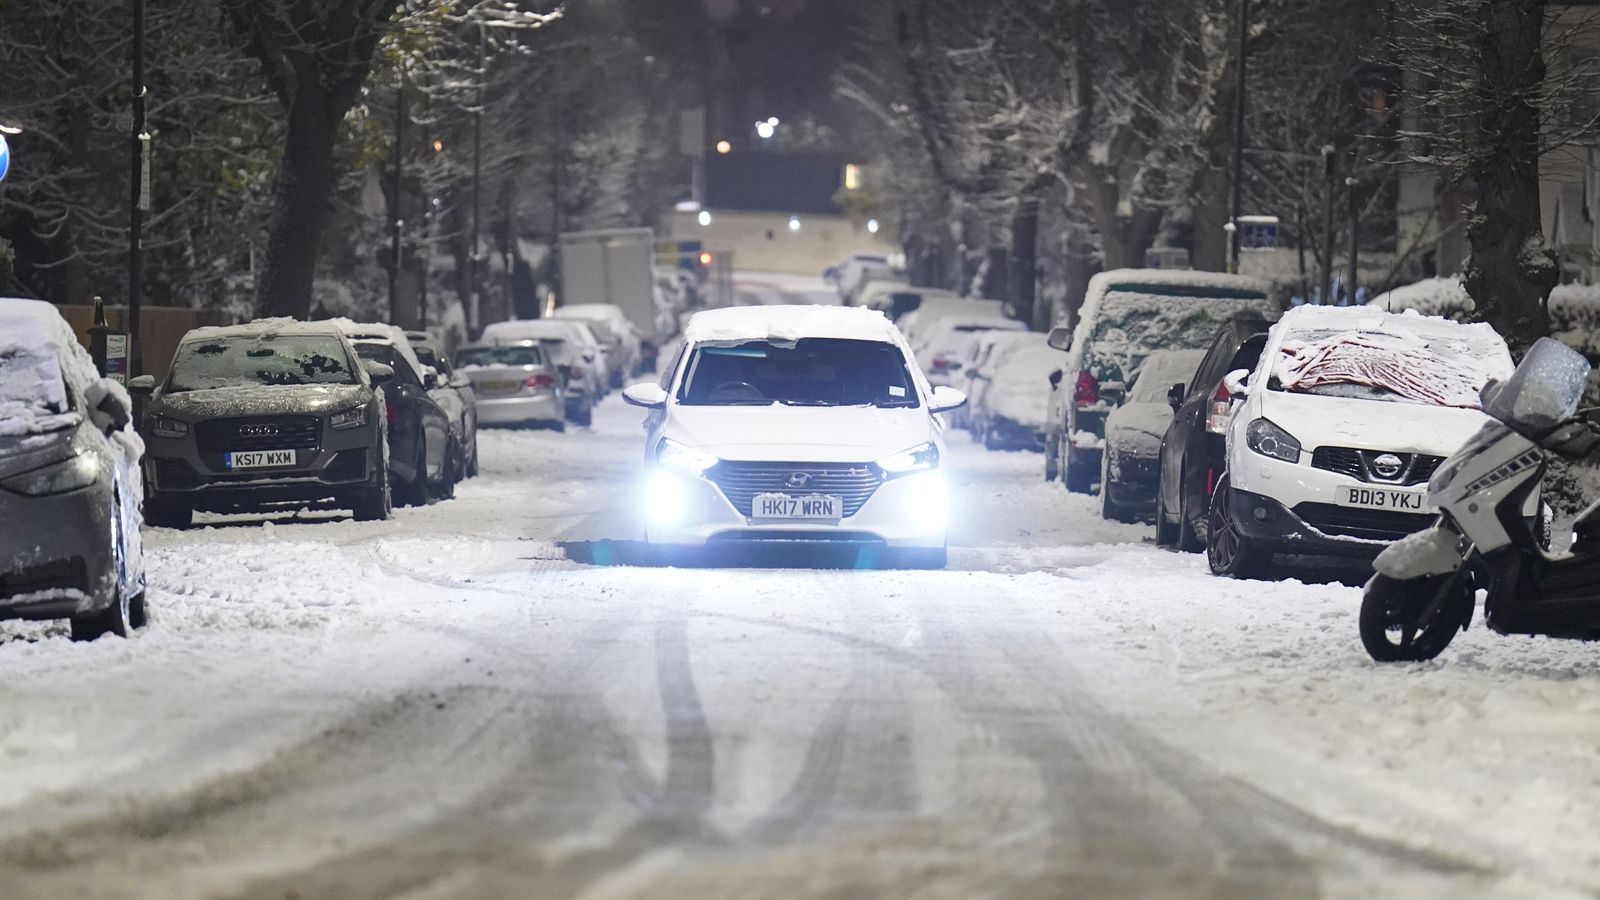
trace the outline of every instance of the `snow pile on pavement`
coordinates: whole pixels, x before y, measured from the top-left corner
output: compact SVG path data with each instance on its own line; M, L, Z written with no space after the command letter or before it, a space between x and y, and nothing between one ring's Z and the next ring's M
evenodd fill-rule
M0 437L13 437L56 430L72 424L67 389L84 393L99 377L91 358L53 305L41 301L0 297Z
M769 341L776 343L792 343L802 338L825 338L896 342L899 335L893 325L880 311L855 307L774 305L770 306L734 307L697 312L689 321L684 332L684 341L694 344Z

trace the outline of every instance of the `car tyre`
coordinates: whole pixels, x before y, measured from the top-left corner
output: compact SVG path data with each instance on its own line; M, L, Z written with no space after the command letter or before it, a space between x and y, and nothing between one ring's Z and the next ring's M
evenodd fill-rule
M1109 469L1109 453L1102 452L1102 460L1100 486L1101 510L1102 518L1108 521L1131 523L1137 520L1122 506L1113 500L1111 494L1112 481Z
M1273 553L1256 544L1240 532L1231 512L1231 489L1226 475L1219 482L1212 499L1208 524L1207 560L1213 574L1232 578L1258 580L1264 578L1271 564Z
M441 478L431 485L429 493L433 499L442 501L454 498L456 485L459 480L457 473L462 468L461 457L462 453L459 442L451 438L447 443L445 457L441 470Z
M1440 654L1469 621L1475 607L1475 591L1472 581L1463 570L1451 574L1409 579L1397 579L1376 573L1366 586L1358 621L1362 644L1376 662L1410 662L1431 660ZM1420 619L1428 604L1445 593L1438 610L1426 621Z
M415 507L426 506L428 499L428 487L426 465L426 453L425 436L419 434L416 442L419 457L412 479L399 481L392 486L392 496L397 505Z
M192 526L194 508L186 501L174 498L148 498L143 505L143 516L146 523L153 527L180 529L186 529Z
M1061 457L1061 475L1064 486L1070 493L1088 494L1092 491L1094 476L1081 461L1074 465L1075 449L1067 437L1063 435Z
M465 478L474 478L478 476L479 472L479 460L478 439L476 426L474 426L465 468Z
M1181 524L1170 522L1164 499L1164 487L1158 486L1157 497L1157 508L1155 524L1156 530L1156 543L1158 547L1165 548L1179 549Z
M1059 474L1059 441L1048 436L1045 441L1044 454L1044 479L1047 483L1055 481Z
M133 628L132 617L133 598L127 597L119 589L117 599L102 610L80 616L73 616L70 620L71 640L79 642L93 641L107 634L113 634L120 637L127 637ZM142 592L138 599L142 619L143 596Z
M393 506L390 478L386 469L387 453L386 439L381 436L377 456L377 471L372 484L355 497L352 503L352 514L357 521L383 521L389 519Z
M578 408L575 414L571 417L574 424L583 427L588 427L592 426L593 420L593 403L586 398L584 403Z
M1177 549L1183 552L1194 553L1200 553L1206 551L1207 541L1200 535L1197 525L1200 521L1199 517L1190 512L1185 491L1180 483L1180 505L1178 526Z

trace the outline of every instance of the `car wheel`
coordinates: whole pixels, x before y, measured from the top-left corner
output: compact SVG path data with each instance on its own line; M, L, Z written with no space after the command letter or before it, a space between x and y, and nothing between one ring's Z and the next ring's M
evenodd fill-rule
M469 455L466 464L466 478L476 478L479 473L479 462L477 434L476 427L474 427L470 444Z
M1202 522L1201 518L1190 511L1184 486L1180 483L1179 492L1180 510L1179 508L1177 547L1181 552L1200 553L1206 550L1206 542L1197 526Z
M1062 441L1061 462L1062 480L1069 493L1089 494L1092 489L1094 476L1080 459L1075 463L1075 449L1068 438L1063 436Z
M1158 547L1176 549L1179 543L1180 525L1169 521L1169 515L1164 501L1165 489L1158 484L1157 499L1157 508L1155 524L1156 530L1156 543Z
M1210 569L1216 575L1242 579L1262 579L1271 565L1273 553L1256 544L1240 532L1232 516L1231 495L1228 479L1225 475L1218 485L1212 499L1208 523L1207 558Z
M1133 522L1134 520L1121 505L1117 504L1112 497L1112 481L1109 468L1109 453L1102 451L1102 460L1100 486L1101 508L1102 518L1108 521L1123 522Z
M574 423L582 427L590 427L593 423L593 402L586 402L574 419Z
M985 448L992 451L998 451L1006 448L1005 442L1002 440L997 431L992 425L987 425L982 428L982 443Z
M446 500L453 499L455 492L455 486L458 480L457 473L461 466L461 451L459 443L452 439L447 442L444 462L441 468L441 474L439 480L431 485L430 493L433 499L440 500Z
M134 629L142 629L148 625L148 612L146 602L146 591L141 591L129 600L128 617L129 625Z
M183 529L191 527L193 520L193 507L188 503L180 499L168 498L148 498L143 505L143 514L145 522L152 527Z
M133 626L131 621L133 600L125 595L118 589L116 599L102 610L80 616L73 616L70 620L71 640L80 642L93 641L108 633L127 638ZM141 608L143 599L141 594L140 601Z
M383 521L388 519L392 511L393 502L390 478L386 469L387 451L386 440L380 437L378 470L372 484L364 489L357 495L352 504L352 511L356 521Z
M1044 449L1044 480L1049 483L1057 479L1059 472L1059 443L1055 440L1047 437Z
M400 481L392 486L392 496L399 505L417 507L426 505L428 498L428 483L426 465L425 437L419 433L417 438L418 458L412 479Z

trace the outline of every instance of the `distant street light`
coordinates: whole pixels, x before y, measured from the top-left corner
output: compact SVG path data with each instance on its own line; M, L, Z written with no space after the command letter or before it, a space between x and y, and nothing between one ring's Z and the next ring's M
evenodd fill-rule
M869 219L867 223L867 230L872 234L877 234L880 229L880 225L877 219Z
M771 117L766 120L766 123L775 128L780 124L779 118L775 117Z
M703 210L698 213L698 221L701 226L709 226L712 222L712 215L709 211Z
M776 127L771 120L756 123L756 129L758 136L764 140L771 139L775 134Z
M793 232L799 232L801 229L801 223L798 217L792 216L790 217L788 225L789 229Z
M725 155L731 153L732 145L729 141L724 139L717 142L715 149L718 154Z

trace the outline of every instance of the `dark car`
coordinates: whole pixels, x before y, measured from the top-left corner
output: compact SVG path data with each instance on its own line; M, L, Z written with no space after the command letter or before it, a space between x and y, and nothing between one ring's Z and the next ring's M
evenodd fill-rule
M69 619L74 640L91 640L105 633L124 635L145 624L145 578L138 508L142 495L137 439L131 435L128 397L115 384L102 378L55 307L42 301L0 298L0 619Z
M390 491L385 469L387 426L379 386L393 374L387 366L364 366L340 331L331 324L275 320L236 326L195 329L181 341L165 381L158 386L148 375L133 380L134 391L152 391L140 431L145 438L146 520L156 526L187 527L196 509L217 512L261 511L286 504L325 504L352 510L359 520L381 520L389 515Z
M388 466L396 502L410 506L424 506L430 498L446 499L452 496L465 451L452 431L450 416L431 394L426 372L401 329L383 324L362 324L339 320L338 324L361 358L391 368L393 377L382 389L389 434Z
M1167 398L1174 383L1188 383L1205 354L1204 350L1162 350L1149 355L1139 367L1127 396L1106 418L1100 491L1103 517L1115 521L1153 520L1159 477L1159 449L1173 414Z
M1193 377L1182 384L1175 382L1167 388L1167 401L1175 413L1161 442L1156 520L1158 544L1197 553L1204 549L1206 521L1216 483L1225 469L1225 438L1232 405L1222 381L1229 372L1238 369L1254 370L1264 348L1271 323L1266 318L1246 314L1233 317L1219 329Z
M1204 349L1222 322L1239 313L1272 314L1280 308L1270 297L1266 281L1221 273L1158 269L1104 271L1091 278L1075 329L1056 328L1050 335L1050 345L1068 352L1063 377L1055 387L1049 408L1061 418L1046 425L1047 440L1053 436L1055 447L1047 447L1047 456L1055 460L1067 490L1089 494L1101 471L1105 420L1113 408L1107 399L1120 398L1145 357L1161 349Z
M462 450L457 480L476 477L479 468L477 438L478 413L476 397L471 380L463 373L456 372L447 353L439 342L426 333L407 331L406 335L415 354L424 367L432 368L437 374L435 386L430 388L429 393L450 416L455 437ZM425 384L428 379L425 368L424 375Z

